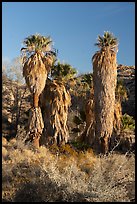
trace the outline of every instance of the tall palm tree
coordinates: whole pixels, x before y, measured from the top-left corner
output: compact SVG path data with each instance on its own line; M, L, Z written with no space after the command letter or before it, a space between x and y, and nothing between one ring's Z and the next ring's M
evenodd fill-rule
M100 50L96 52L94 56L92 57L93 69L93 76L94 96L94 100L95 110L94 108L95 116L95 131L97 149L99 146L99 151L100 151L104 153L108 152L109 148L109 141L111 137L113 129L114 114L115 100L115 92L117 80L117 66L116 57L118 49L118 43L117 38L114 37L112 33L108 32L105 32L103 37L99 36L98 37L98 42L94 45L97 45L100 49Z
M28 132L29 136L33 142L35 146L39 147L39 139L42 132L44 126L41 111L39 106L38 108L39 101L39 97L43 90L45 86L48 72L52 65L54 60L55 53L52 49L52 42L50 37L45 37L38 34L37 34L27 37L23 42L25 46L21 49L23 62L23 76L25 77L26 83L30 91L33 96L33 107L31 110L29 124L29 128Z

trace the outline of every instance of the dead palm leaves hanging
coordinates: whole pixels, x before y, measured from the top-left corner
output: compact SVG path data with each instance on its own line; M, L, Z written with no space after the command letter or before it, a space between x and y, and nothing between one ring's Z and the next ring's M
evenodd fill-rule
M33 95L33 107L37 108L38 106L38 101L39 97L45 86L46 81L47 77L47 71L43 62L40 54L36 53L33 55L32 55L24 65L23 70L23 76L25 77L26 83L30 91Z
M45 88L40 97L40 107L41 105L44 121L44 129L43 134L41 140L42 143L47 144L54 144L54 143L58 145L68 142L69 134L67 123L68 109L71 103L71 98L69 92L68 92L63 84L64 83L59 82L55 80L53 81L47 80L47 82Z

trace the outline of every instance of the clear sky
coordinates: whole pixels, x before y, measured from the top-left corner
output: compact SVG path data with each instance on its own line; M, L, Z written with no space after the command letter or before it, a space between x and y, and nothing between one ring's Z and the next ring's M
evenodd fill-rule
M3 60L11 60L19 56L21 47L23 47L22 43L24 39L30 35L38 33L45 36L51 36L54 43L54 47L58 50L58 59L62 62L68 63L78 70L79 73L87 73L92 71L92 66L91 59L93 55L98 49L94 44L97 42L97 35L104 35L104 31L109 31L113 33L115 37L117 37L119 41L119 50L117 57L118 64L131 65L135 65L135 2L2 2L2 54Z

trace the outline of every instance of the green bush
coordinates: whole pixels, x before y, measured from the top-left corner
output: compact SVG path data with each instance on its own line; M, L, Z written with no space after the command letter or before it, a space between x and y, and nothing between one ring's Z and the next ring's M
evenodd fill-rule
M135 130L135 121L132 116L129 115L125 113L122 117L122 129L125 130L126 129Z

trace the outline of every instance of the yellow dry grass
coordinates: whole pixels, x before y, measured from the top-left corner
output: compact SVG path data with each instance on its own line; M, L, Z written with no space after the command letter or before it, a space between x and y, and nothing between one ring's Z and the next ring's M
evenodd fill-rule
M38 149L34 149L32 146L22 144L22 141L18 139L12 146L9 141L6 146L7 152L7 156L2 158L2 197L3 201L14 202L64 202L103 202L118 202L129 201L130 199L134 199L134 188L132 185L132 192L130 193L131 197L130 198L126 188L128 184L134 183L135 173L134 155L127 156L125 155L119 155L111 154L107 156L95 156L90 148L88 151L81 152L74 150L74 148L69 145L65 145L59 148L54 146L53 150L42 146Z

